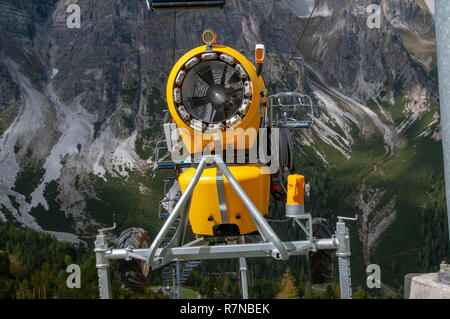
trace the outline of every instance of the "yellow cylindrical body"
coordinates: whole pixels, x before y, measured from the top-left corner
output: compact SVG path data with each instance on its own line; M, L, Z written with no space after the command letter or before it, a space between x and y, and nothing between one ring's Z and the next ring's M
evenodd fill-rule
M219 200L217 184L217 168L207 168L204 171L192 195L189 211L189 219L193 232L200 235L213 236L213 227L223 223L219 206ZM230 166L229 170L252 201L260 213L265 217L268 213L270 190L270 175L266 174L261 174L261 165L253 165ZM257 230L256 226L242 201L224 175L223 180L227 214L228 224L234 224L238 226L241 235L249 234ZM180 189L184 192L195 172L195 168L190 168L179 176Z

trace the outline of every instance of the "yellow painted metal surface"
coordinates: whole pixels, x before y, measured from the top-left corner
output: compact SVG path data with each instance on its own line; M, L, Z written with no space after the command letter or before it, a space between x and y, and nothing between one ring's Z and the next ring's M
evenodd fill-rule
M193 232L200 235L213 236L213 226L222 223L218 197L216 176L217 172L217 168L207 168L203 173L193 193L190 206L189 215L189 219ZM261 174L261 165L246 165L244 166L228 166L231 172L262 215L266 216L268 212L270 189L270 175L266 174ZM242 201L224 176L224 188L227 210L228 223L238 225L242 235L250 233L257 230L256 226ZM180 174L179 179L180 187L183 193L192 178L195 171L193 167Z
M288 175L287 188L287 198L286 203L287 205L291 205L304 204L304 176L296 174L292 175Z
M236 59L244 68L249 76L253 87L251 104L247 113L240 123L236 124L232 129L224 130L220 131L215 134L203 134L193 129L184 122L178 113L173 98L173 94L176 76L188 60L206 51L206 44L188 52L179 59L173 68L169 76L166 92L167 96L167 103L171 114L177 126L187 150L191 153L196 153L203 152L207 145L210 151L215 150L215 146L213 142L217 133L220 140L220 146L225 150L229 144L233 149L247 149L251 148L256 140L257 133L260 126L262 115L265 109L260 112L260 91L266 87L262 77L257 75L255 66L245 57L237 51L229 47L218 45L213 45L213 51L219 54L224 53L229 55ZM253 129L256 133L247 134L248 138L243 136L247 129ZM242 144L237 142L242 140ZM227 131L230 131L227 136Z

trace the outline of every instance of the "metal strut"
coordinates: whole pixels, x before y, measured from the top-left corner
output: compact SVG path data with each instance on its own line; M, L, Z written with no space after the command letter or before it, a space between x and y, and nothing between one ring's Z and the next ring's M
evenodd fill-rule
M344 220L357 221L357 214L354 218L344 217L338 216L338 221L336 224L336 238L338 242L337 247L336 255L338 258L339 275L340 281L340 285L341 299L352 299L352 288L351 279L350 258L351 254L350 247L350 241L349 230L346 226Z
M94 253L96 253L96 266L98 270L99 288L99 294L101 299L112 299L112 294L110 280L109 265L109 261L106 257L106 252L112 250L108 248L107 242L107 238L104 232L109 230L113 230L117 227L115 221L113 226L109 228L98 229L99 234L96 236Z
M247 265L246 258L242 257L239 260L240 275L242 291L242 299L248 299L248 275L247 277L248 270ZM245 241L244 236L240 236L240 242L242 245Z
M161 244L164 238L172 225L176 220L180 211L184 208L185 205L190 198L194 189L197 184L206 165L209 157L202 158L192 179L188 185L185 191L180 198L178 202L160 231L153 242L149 250L150 252L146 260L148 265L153 265L153 258L155 254L156 250Z

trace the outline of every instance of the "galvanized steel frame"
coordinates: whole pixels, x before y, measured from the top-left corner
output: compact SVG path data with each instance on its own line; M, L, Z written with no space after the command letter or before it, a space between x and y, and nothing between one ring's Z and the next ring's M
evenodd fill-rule
M289 256L304 255L322 249L335 249L346 253L346 260L345 269L341 269L341 263L339 261L342 298L351 298L351 284L349 262L350 251L348 230L342 238L341 226L338 222L338 232L332 238L318 239L314 238L312 232L312 221L310 213L292 219L297 223L306 234L307 240L282 242L269 224L259 211L231 173L221 157L216 155L202 156L192 179L149 248L134 249L130 247L122 249L113 249L108 247L107 239L104 231L109 229L99 230L95 244L95 249L99 280L99 292L102 299L112 298L109 270L109 260L123 259L127 260L134 259L140 260L150 265L152 270L156 270L173 262L178 262L182 260L196 260L240 258L241 274L246 274L245 258L270 257L280 260L287 260ZM243 202L255 223L263 241L256 243L249 243L209 246L207 242L198 239L186 244L183 243L188 219L188 205L195 187L207 165L215 163L221 171ZM178 230L170 243L165 248L160 248L163 239L180 214L181 220ZM304 226L300 220L307 219L309 223L308 227ZM243 287L243 298L248 296L247 290Z

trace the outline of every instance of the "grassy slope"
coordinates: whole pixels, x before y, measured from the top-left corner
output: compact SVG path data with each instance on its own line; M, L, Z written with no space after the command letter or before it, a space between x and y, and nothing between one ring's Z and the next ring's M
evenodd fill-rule
M388 160L380 166L378 171L371 174L366 181L373 185L386 185L389 193L397 195L397 203L396 208L399 213L396 220L383 236L374 255L374 262L379 262L382 269L390 269L386 276L389 281L398 286L403 285L403 275L409 272L416 272L426 270L421 267L424 261L419 259L419 251L423 248L425 232L421 229L424 221L421 215L424 206L433 201L440 201L439 214L441 219L440 223L445 223L445 198L441 196L444 192L443 175L443 160L442 145L440 141L435 141L427 137L418 137L426 128L431 121L434 113L438 111L438 106L432 103L430 111L425 113L421 119L413 124L406 132L408 144L405 150L397 156ZM432 235L436 240L443 241L442 234L436 234L432 228Z
M136 172L130 172L130 177L126 180L118 177L106 176L107 181L91 174L90 178L94 186L97 191L96 198L92 197L87 200L87 205L86 210L94 219L103 224L108 225L112 224L112 215L114 212L117 223L116 233L120 234L124 229L135 226L141 227L148 231L151 238L155 235L162 223L158 216L159 201L163 198L164 186L164 179L168 177L173 172L161 171L157 171L154 177L151 174L150 169L144 176ZM141 185L147 189L141 193L139 189Z

